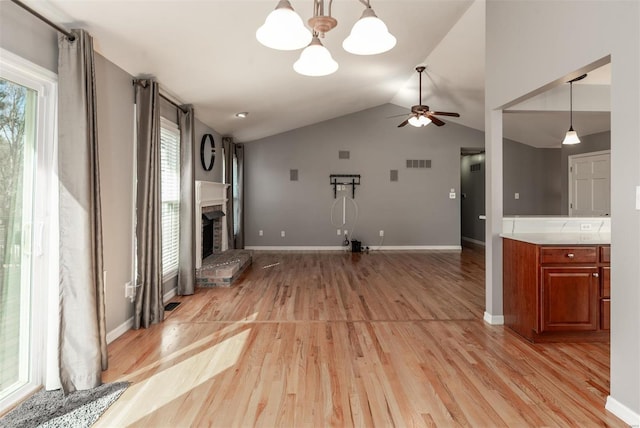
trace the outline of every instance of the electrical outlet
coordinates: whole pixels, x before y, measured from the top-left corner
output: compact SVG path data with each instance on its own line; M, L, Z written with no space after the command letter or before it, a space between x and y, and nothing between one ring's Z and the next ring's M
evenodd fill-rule
M281 237L285 237L285 231L281 231Z
M591 231L592 229L592 224L588 223L581 223L580 226L580 230L583 231Z
M449 198L451 199L455 199L456 197L456 193L454 192L450 192L449 194Z
M347 236L348 234L348 230L346 229L344 229L344 235Z
M337 236L341 236L342 235L341 230L342 229L337 229Z
M263 230L259 230L259 236L263 236Z
M135 294L135 287L133 286L131 281L130 281L126 283L125 284L125 298L128 298L132 300L130 301L133 301Z
M379 236L382 237L384 237L384 230L380 230L379 232Z
M514 199L519 200L520 196L519 193L516 192L514 195Z

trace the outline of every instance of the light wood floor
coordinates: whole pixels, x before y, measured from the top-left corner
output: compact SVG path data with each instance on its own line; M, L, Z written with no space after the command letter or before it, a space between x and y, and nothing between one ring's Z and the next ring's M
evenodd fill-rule
M133 384L101 418L96 426L138 426L161 427L216 426L308 427L345 426L379 427L450 426L496 427L625 426L603 408L609 391L609 346L605 344L530 344L504 327L484 324L484 255L481 249L465 248L464 252L395 252L354 255L347 253L255 253L253 265L232 288L199 289L195 295L174 299L183 303L159 326L127 333L109 346L110 368L103 376L105 382L128 380Z

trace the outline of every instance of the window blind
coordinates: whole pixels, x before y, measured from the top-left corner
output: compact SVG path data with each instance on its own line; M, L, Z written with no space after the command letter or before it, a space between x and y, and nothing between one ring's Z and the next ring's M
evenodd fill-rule
M179 257L179 225L180 181L180 133L176 124L161 118L161 199L162 211L161 215L162 229L162 255L163 277L169 276L177 272Z

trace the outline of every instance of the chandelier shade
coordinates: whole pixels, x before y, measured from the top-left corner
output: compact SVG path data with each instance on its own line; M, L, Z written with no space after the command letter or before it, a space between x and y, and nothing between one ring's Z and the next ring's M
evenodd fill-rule
M353 25L350 35L343 41L343 47L347 52L358 55L373 55L383 53L392 49L396 44L396 38L389 32L385 23L375 15L374 11L370 7L365 9L360 19Z
M267 17L264 24L256 30L256 37L259 42L267 47L278 50L295 50L303 48L311 42L312 36L310 31L306 28L302 19L293 9L288 0L281 0L276 7Z
M302 75L316 77L325 76L334 73L339 67L338 63L334 60L326 47L324 47L318 37L314 36L311 42L302 52L299 59L294 63L293 67L296 72Z

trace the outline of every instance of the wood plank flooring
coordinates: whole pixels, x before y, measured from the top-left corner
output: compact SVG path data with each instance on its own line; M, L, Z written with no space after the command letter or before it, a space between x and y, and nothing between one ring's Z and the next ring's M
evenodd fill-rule
M463 252L377 252L372 254L255 252L253 265L231 288L199 289L195 295L173 299L183 303L161 323L146 330L130 331L109 346L110 368L103 376L105 382L128 380L133 384L99 421L96 426L188 427L193 426L238 427L250 426L273 427L394 427L497 427L626 426L603 408L609 391L609 345L593 343L555 344L531 344L502 326L488 326L482 319L484 307L484 255L481 248L465 248Z

